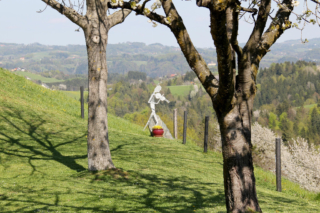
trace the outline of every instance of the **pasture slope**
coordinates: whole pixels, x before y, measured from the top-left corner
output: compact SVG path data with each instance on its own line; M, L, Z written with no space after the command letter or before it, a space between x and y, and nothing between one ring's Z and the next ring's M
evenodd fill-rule
M87 171L87 151L86 139L87 121L80 118L79 102L61 92L48 90L0 68L0 212L144 212L179 212L183 213L194 212L225 212L221 153L213 152L203 153L201 148L188 141L186 145L182 145L180 141L149 137L147 132L142 131L141 127L109 114L110 147L114 163L118 169L91 173ZM296 185L283 179L284 191L280 193L275 191L275 176L258 168L255 168L259 201L264 212L320 212L320 196L301 189Z
M31 78L33 80L40 80L44 83L62 82L65 80L60 80L53 78L47 78L42 76L38 74L33 73L25 71L26 72L19 71L15 71L15 74L21 76L25 76Z

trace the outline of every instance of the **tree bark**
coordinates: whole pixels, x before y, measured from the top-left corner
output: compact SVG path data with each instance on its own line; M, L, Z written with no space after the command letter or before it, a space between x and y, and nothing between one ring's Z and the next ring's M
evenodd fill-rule
M107 110L107 78L108 70L107 72L106 50L108 35L108 26L102 26L106 24L96 23L94 21L90 28L85 31L85 35L87 48L88 60L89 99L88 133L88 137L87 141L88 151L88 168L90 171L110 169L108 168L114 168L111 156L109 145Z
M243 100L231 109L226 111L216 110L220 128L222 144L223 160L224 161L223 166L224 184L227 212L248 212L252 211L257 212L261 212L258 202L256 191L255 182L254 171L252 157L251 130L251 115L254 95L247 100Z
M88 136L87 138L88 158L88 169L91 171L103 170L115 167L112 161L109 145L107 110L107 67L106 50L109 30L116 25L122 23L129 14L130 14L131 10L122 9L108 16L107 13L109 0L103 0L99 1L95 0L86 0L87 11L85 16L83 16L70 7L61 4L55 0L42 0L42 1L68 18L73 22L83 29L85 36L87 49L88 61L89 94Z
M261 212L258 201L255 184L254 170L252 158L251 129L251 117L254 97L256 92L255 80L256 66L251 64L251 56L250 52L243 52L241 48L237 45L238 15L235 11L234 6L226 6L226 4L220 4L210 7L211 27L211 34L216 47L218 64L219 78L219 86L218 95L212 98L214 107L219 123L221 135L223 158L224 162L223 167L225 196L227 212ZM238 75L236 77L236 69L235 65L238 61ZM238 60L236 63L235 56L235 50L238 56Z

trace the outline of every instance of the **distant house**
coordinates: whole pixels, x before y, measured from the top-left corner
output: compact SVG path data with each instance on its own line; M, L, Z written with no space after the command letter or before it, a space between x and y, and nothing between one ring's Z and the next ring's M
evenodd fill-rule
M178 75L176 74L172 74L171 73L170 78L172 78L176 76Z
M209 65L207 66L216 66L216 63L212 62L207 64Z
M21 71L23 72L27 71L23 68L21 68Z
M26 59L23 57L21 57L20 60L23 61Z
M47 89L50 89L50 87L44 83L42 83L41 86Z
M61 90L67 90L67 86L63 84L59 84L59 85L58 89Z

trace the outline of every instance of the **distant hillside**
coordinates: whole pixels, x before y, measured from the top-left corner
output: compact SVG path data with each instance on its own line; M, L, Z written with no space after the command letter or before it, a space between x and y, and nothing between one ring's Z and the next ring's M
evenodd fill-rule
M304 105L313 104L317 103L320 98L320 71L314 62L297 61L296 63L289 63L289 62L278 64L280 63L273 64L268 68L260 69L257 79L257 84L258 90L257 95L255 101L255 107L258 108L263 105L272 103L276 101L280 103L287 101L293 106L298 107Z
M257 110L254 116L256 120L263 126L267 126L281 135L284 142L292 141L292 138L301 137L307 139L310 144L320 145L320 71L315 62L298 61L294 63L287 62L279 64L273 64L267 69L261 69L257 78L257 85L258 91L254 103L254 108Z
M291 40L279 43L277 43L271 47L271 51L266 55L261 62L261 66L259 66L263 68L265 67L269 67L271 63L282 63L286 61L295 62L299 60L309 61L320 62L320 38L316 38L314 39L310 39L308 43L301 43L301 40Z
M85 45L69 45L65 46L47 45L43 45L36 43L27 45L8 43L0 43L0 66L9 69L13 69L19 67L35 72L39 72L57 70L70 74L83 74L87 75L87 55ZM108 44L107 52L108 68L111 73L125 73L129 71L141 71L146 73L151 77L157 77L175 73L184 73L191 70L183 55L179 47L167 46L158 43L147 45L143 43L135 42L127 42L116 44ZM320 37L309 41L310 43L302 44L300 40L292 40L276 44L272 46L271 50L261 62L260 68L268 67L273 63L280 63L286 61L290 61L294 62L299 60L314 61L320 61ZM213 48L197 48L207 63L213 62L216 63L216 50ZM216 66L211 67L213 71L217 69Z
M0 66L9 70L20 67L33 72L42 72L54 70L58 70L68 74L83 74L87 75L88 70L86 49L84 45L50 46L37 43L27 45L7 43L0 43ZM107 55L109 73L118 73L123 74L129 71L141 71L146 73L151 77L158 77L175 73L184 73L190 70L189 66L186 61L179 48L166 46L159 44L153 44L147 45L143 43L131 43L112 44L108 44ZM216 52L212 47L207 49L199 49L207 63L216 62Z

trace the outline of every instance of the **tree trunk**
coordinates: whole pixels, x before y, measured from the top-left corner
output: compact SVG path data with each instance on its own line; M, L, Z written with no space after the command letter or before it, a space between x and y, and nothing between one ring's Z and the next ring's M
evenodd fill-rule
M255 181L252 157L251 130L251 117L254 95L247 100L242 101L230 110L221 111L221 108L216 110L220 128L222 144L223 158L224 162L223 167L224 181L225 195L227 211L235 213L242 212L261 212L258 202L255 185Z
M85 36L87 49L88 61L89 96L88 136L87 140L88 156L88 169L91 171L103 170L114 167L112 160L109 145L107 111L107 70L106 49L109 29L123 22L128 15L129 15L132 10L122 9L110 15L107 15L109 1L101 0L102 1L92 0L83 1L86 3L86 15L84 16L73 9L73 4L69 1L69 7L63 0L61 5L58 1L52 0L41 0L45 3L65 16L74 23L83 29ZM118 1L118 6L123 2Z
M102 23L97 22L93 22L85 31L88 58L89 80L89 99L88 136L88 169L91 171L103 170L115 167L112 161L109 145L107 110L107 72L106 50L109 27Z

